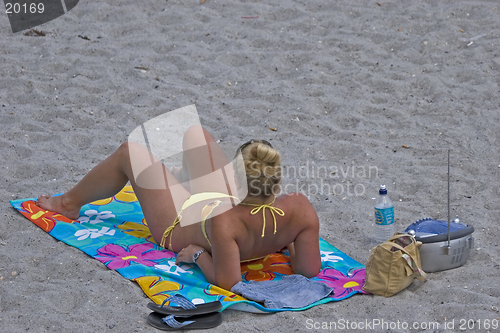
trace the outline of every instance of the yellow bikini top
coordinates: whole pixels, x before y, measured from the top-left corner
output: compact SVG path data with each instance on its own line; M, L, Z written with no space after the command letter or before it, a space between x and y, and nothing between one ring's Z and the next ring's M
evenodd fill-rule
M270 211L273 217L274 223L274 234L276 233L277 229L277 225L275 213L276 213L281 216L284 216L284 211L279 208L271 206L273 205L276 199L276 195L272 202L268 204L260 204L262 205L246 203L241 203L239 204L244 205L255 206L255 208L251 210L250 214L254 215L257 214L262 208L263 218L263 225L261 237L265 237L265 229L266 223L265 210L267 207Z
M185 201L181 209L181 212L187 208L188 207L196 203L207 200L212 199L225 198L229 198L238 199L238 198L225 193L215 192L201 192L192 195Z
M265 236L265 224L266 226L265 217L265 209L268 208L271 212L274 222L274 235L277 230L277 226L275 214L276 213L281 216L284 216L284 211L276 207L271 206L276 201L276 196L271 203L259 205L255 204L243 203L239 203L243 205L255 206L255 208L251 210L250 214L254 215L258 213L262 208L263 214L263 225L261 238ZM206 220L211 213L222 201L220 200L215 200L204 207L202 211L202 215L201 228L204 235L210 246L212 245L208 236L205 225ZM250 259L241 261L242 262L249 262L262 258L254 258ZM218 193L212 193L203 196L204 198L208 196L214 196Z

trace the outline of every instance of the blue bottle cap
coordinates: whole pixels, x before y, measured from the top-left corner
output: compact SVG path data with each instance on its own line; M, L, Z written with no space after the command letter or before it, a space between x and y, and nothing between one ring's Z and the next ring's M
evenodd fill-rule
M380 187L379 194L381 195L385 195L387 194L387 190L385 185L381 185Z

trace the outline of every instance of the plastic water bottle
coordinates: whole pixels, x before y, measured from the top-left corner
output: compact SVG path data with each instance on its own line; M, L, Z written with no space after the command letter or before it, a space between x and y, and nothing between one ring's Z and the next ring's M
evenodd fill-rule
M394 220L394 206L392 202L389 198L387 194L387 190L385 185L380 185L379 196L377 200L374 208L375 212L375 238L377 242L381 243L389 239L393 235L395 231Z

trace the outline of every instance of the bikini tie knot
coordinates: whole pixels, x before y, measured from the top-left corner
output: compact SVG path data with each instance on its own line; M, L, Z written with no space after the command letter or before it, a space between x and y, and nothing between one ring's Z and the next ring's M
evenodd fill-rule
M257 214L262 208L263 218L263 225L261 237L265 237L265 229L266 223L265 210L267 207L270 211L272 215L274 224L274 234L276 233L277 229L277 225L275 213L281 216L284 216L284 212L282 209L272 206L272 205L275 201L276 197L270 204L267 204L259 205L243 203L245 205L247 205L256 206L249 212L253 215Z

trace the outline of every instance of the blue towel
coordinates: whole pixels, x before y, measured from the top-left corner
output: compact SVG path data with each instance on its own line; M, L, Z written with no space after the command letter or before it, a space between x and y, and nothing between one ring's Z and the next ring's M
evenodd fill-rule
M333 288L322 282L311 280L301 275L295 274L283 277L281 280L259 281L250 281L249 283L239 282L231 288L231 291L253 301L264 303L265 308L280 309L288 308L292 309L305 307L328 296L333 292Z

